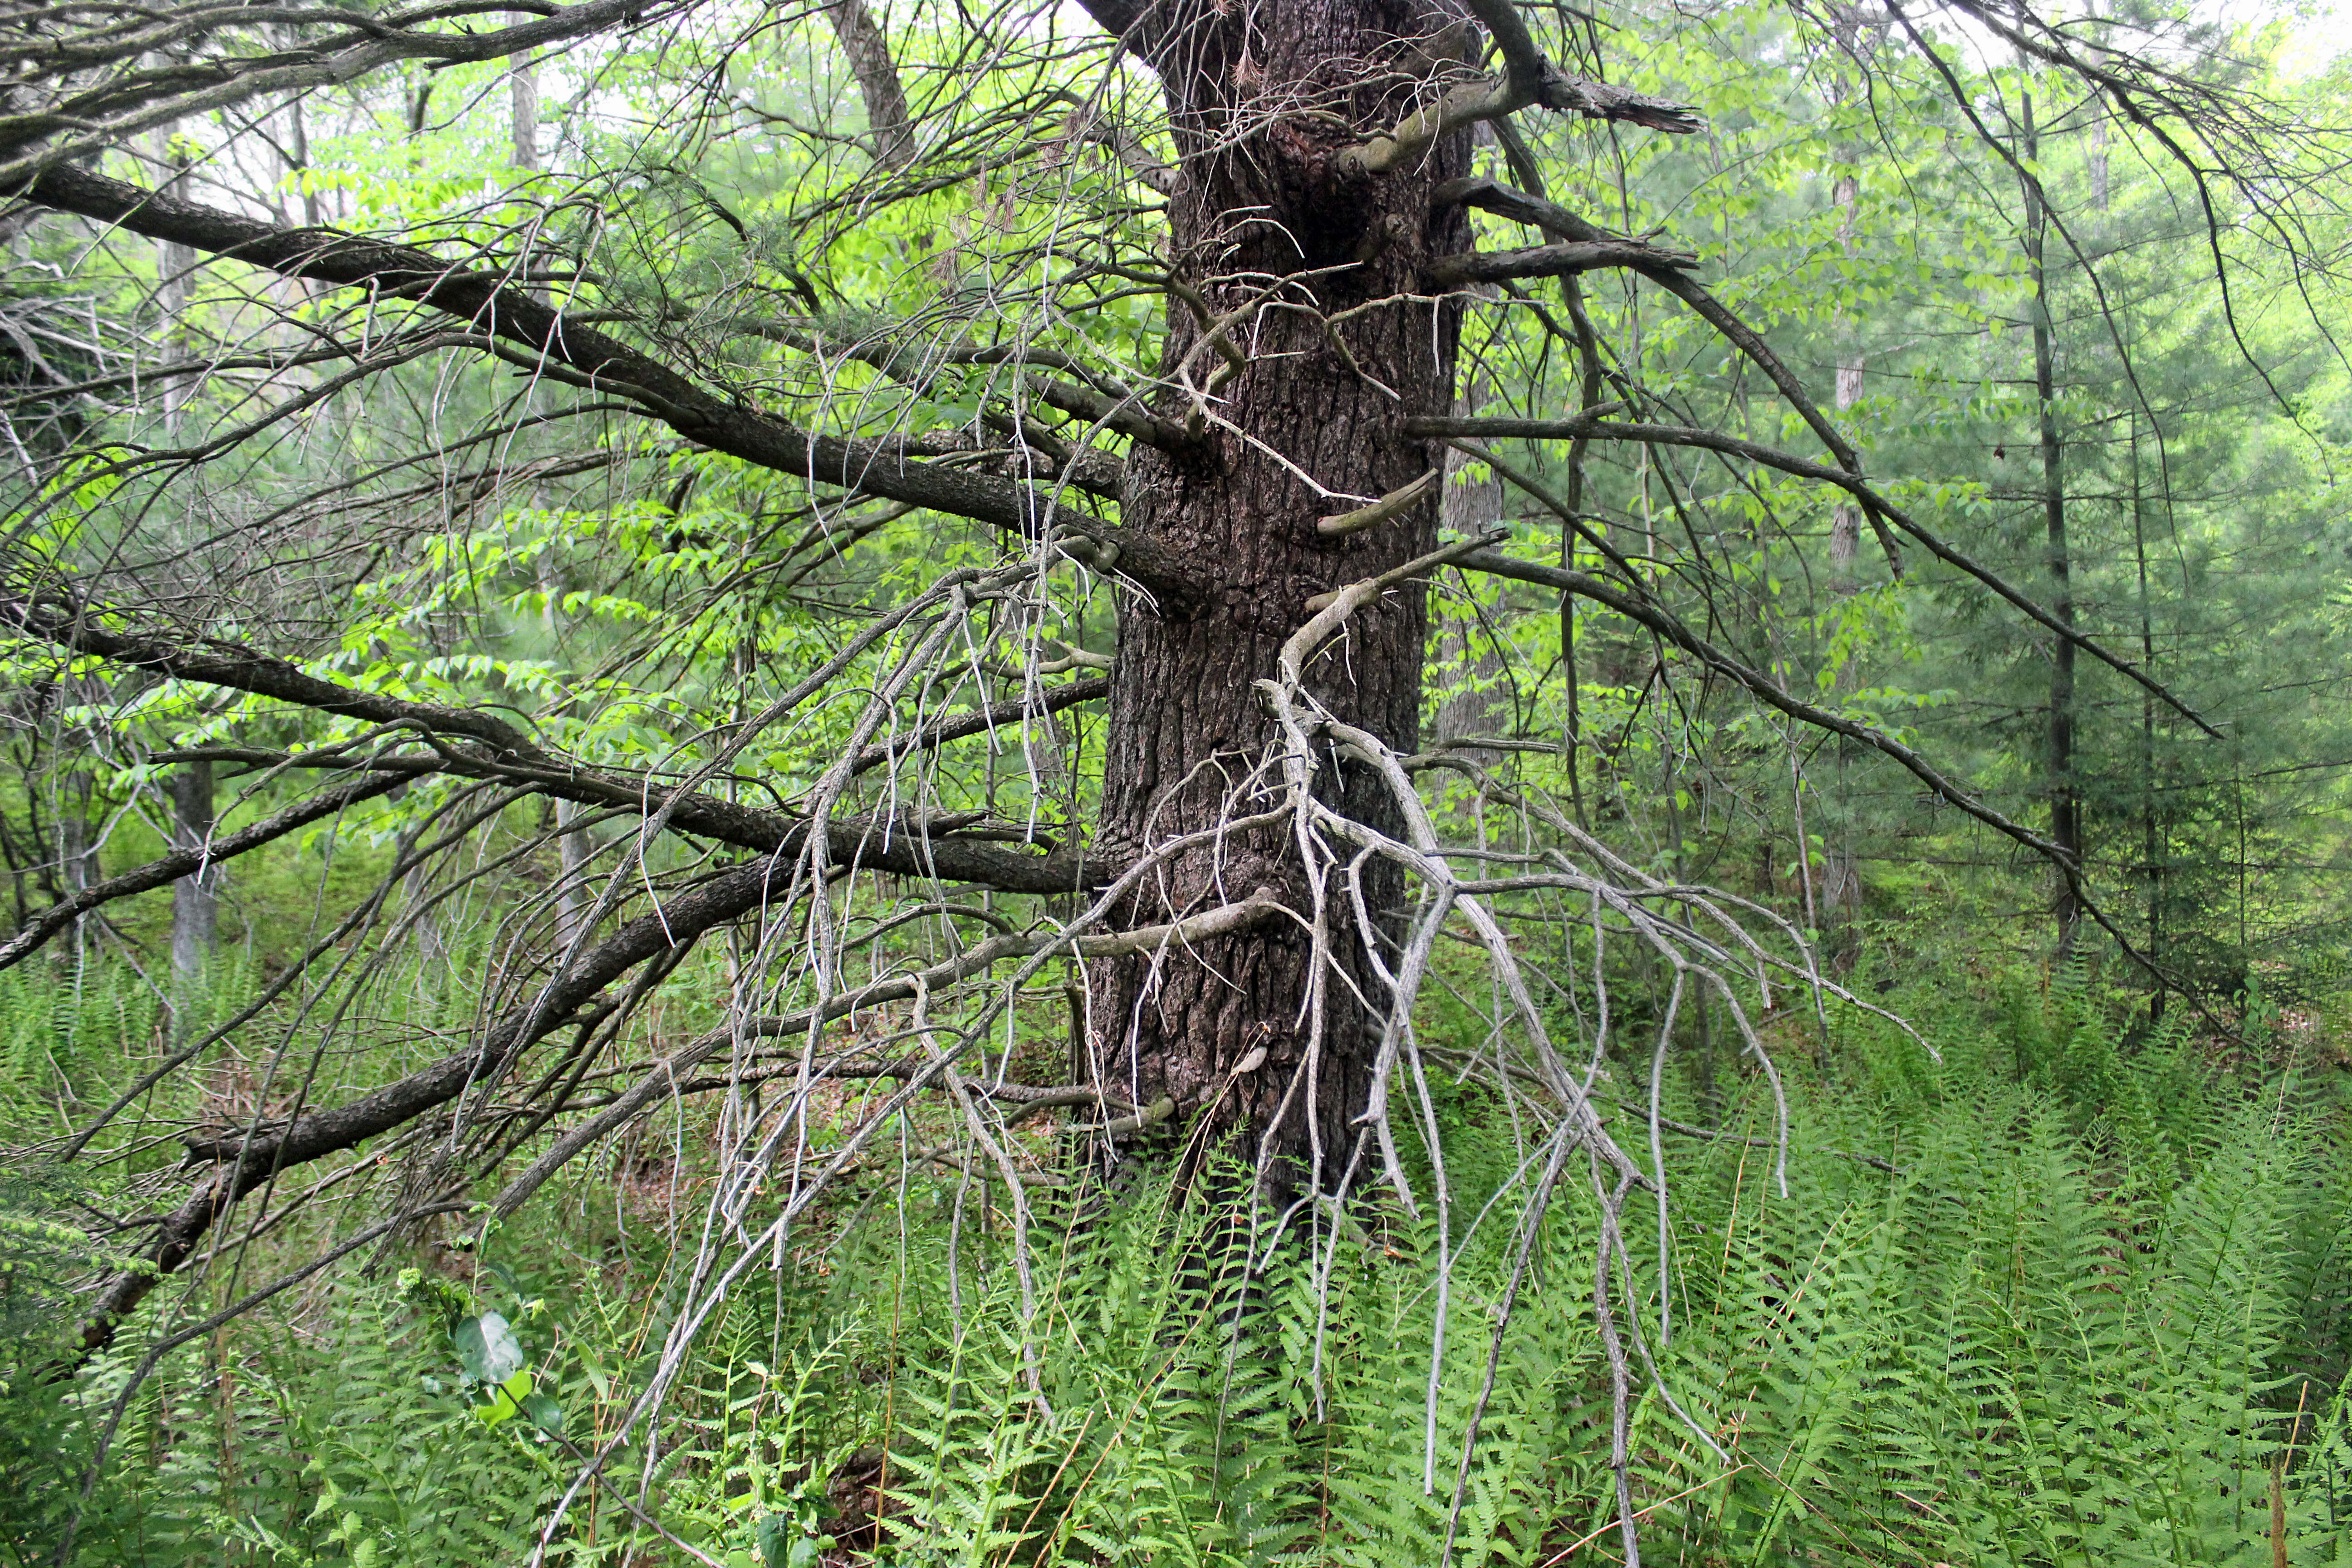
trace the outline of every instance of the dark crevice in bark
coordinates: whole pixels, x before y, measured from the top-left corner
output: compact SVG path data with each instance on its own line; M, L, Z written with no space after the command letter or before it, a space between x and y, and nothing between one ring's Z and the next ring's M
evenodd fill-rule
M1174 273L1217 317L1246 306L1277 279L1286 309L1258 311L1232 330L1250 346L1196 452L1140 449L1132 455L1122 522L1204 581L1192 604L1128 603L1111 696L1100 848L1120 864L1169 838L1265 807L1246 781L1275 736L1253 683L1274 675L1279 647L1308 616L1310 599L1427 553L1436 531L1433 494L1377 527L1327 538L1317 520L1356 504L1318 492L1267 448L1344 497L1391 496L1433 468L1432 448L1402 430L1400 416L1453 411L1459 304L1406 303L1433 260L1470 250L1464 209L1432 204L1433 190L1467 167L1467 133L1447 133L1426 156L1380 178L1344 177L1339 155L1354 139L1305 120L1252 118L1268 101L1315 101L1367 131L1398 120L1397 96L1350 79L1344 64L1427 29L1421 8L1391 0L1318 0L1285 10L1278 26L1203 11L1184 30L1181 59L1154 59L1168 91L1185 184L1169 206ZM1286 1192L1309 1175L1333 1182L1352 1146L1386 1002L1345 891L1345 871L1334 879L1320 1037L1307 1014L1313 958L1308 934L1289 923L1194 944L1184 953L1097 963L1087 1044L1091 1081L1139 1103L1171 1097L1193 1152L1238 1138L1245 1153L1272 1157L1271 1185ZM1427 609L1418 584L1401 589L1351 620L1346 644L1311 669L1309 689L1336 716L1408 752L1416 749ZM1311 908L1307 869L1287 825L1253 827L1172 858L1131 901L1129 924L1224 901L1230 889L1269 887L1296 910ZM1335 810L1401 837L1398 809L1370 768L1326 756L1316 791ZM1161 373L1214 363L1197 314L1172 308ZM1364 868L1364 896L1376 917L1403 902L1402 876L1377 859ZM1343 355L1319 319L1384 300L1338 328ZM1191 412L1172 396L1159 410L1172 424Z

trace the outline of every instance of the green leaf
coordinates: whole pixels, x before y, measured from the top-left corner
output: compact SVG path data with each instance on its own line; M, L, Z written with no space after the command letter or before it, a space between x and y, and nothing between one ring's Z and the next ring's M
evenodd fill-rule
M527 1412L527 1401L546 1398L534 1393L534 1379L528 1370L519 1370L502 1382L486 1403L475 1408L475 1416L486 1425L495 1426Z
M790 1555L794 1544L794 1538L800 1536L790 1515L782 1513L769 1513L759 1520L755 1528L755 1542L762 1568L792 1568L793 1560Z
M501 1384L521 1369L526 1356L505 1317L494 1311L463 1319L450 1333L457 1356L467 1378L478 1384Z

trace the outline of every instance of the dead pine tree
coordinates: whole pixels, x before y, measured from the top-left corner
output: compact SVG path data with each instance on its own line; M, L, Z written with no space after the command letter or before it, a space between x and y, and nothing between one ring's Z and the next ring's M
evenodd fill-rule
M1927 556L2110 679L2202 723L2143 671L1961 551L1876 486L1814 389L1706 285L1699 255L1551 198L1533 143L1579 126L1624 142L1691 135L1706 109L1607 79L1606 36L1511 0L1083 0L1090 31L1015 4L907 17L839 0L790 19L835 121L811 128L727 75L772 24L688 0L579 0L493 20L404 12L59 11L22 62L0 141L0 186L98 257L120 236L194 258L219 342L115 343L104 389L162 373L184 384L170 440L88 442L8 492L17 519L87 515L80 544L11 547L0 626L14 646L250 703L252 735L170 754L239 780L236 806L158 859L77 889L0 944L0 966L23 961L91 911L357 816L398 812L380 886L320 918L308 945L79 1130L68 1160L299 982L345 996L392 984L421 938L455 973L461 910L491 934L440 1054L382 1082L315 1076L317 1035L279 1039L256 1068L272 1118L190 1139L184 1189L140 1227L142 1258L96 1292L82 1341L110 1344L142 1300L284 1191L398 1141L397 1184L334 1192L378 1205L318 1268L423 1213L514 1212L569 1163L675 1097L760 1089L759 1115L724 1121L711 1222L648 1402L719 1302L828 1189L888 1156L993 1181L1017 1237L1028 1221L1019 1120L1056 1113L1091 1171L1234 1156L1253 1223L1339 1247L1363 1194L1446 1217L1449 1190L1412 1179L1394 1127L1437 1129L1415 1009L1464 952L1490 999L1494 1087L1525 1112L1524 1213L1575 1172L1603 1218L1595 1307L1614 1379L1622 1552L1637 1558L1625 1438L1640 1331L1620 1213L1664 1198L1656 1099L1644 1142L1591 1090L1605 1063L1630 1055L1656 1078L1692 995L1775 1083L1752 1018L1780 986L1837 994L1780 912L1658 879L1595 833L1571 763L1572 809L1502 764L1558 737L1424 748L1432 581L1477 574L1646 644L1657 688L1699 682L1888 768L2050 865L2115 942L2072 846L2016 821L1897 736L1815 701L1726 630L1708 597L1622 550L1588 457L1692 458L1799 479L1848 509L1874 573ZM521 516L597 519L564 536L563 592L627 587L666 633L585 650L560 679L463 686L470 597L416 617L447 697L370 674L341 639L357 586L416 565L452 528ZM315 150L331 120L430 132L435 108L401 65L509 70L517 184L419 234L279 224L202 150L226 110ZM1807 432L1804 453L1712 426L1644 388L1587 310L1601 281L1692 320ZM1505 310L1537 320L1577 382L1557 418L1465 412L1465 336ZM2032 18L1960 2L1977 24L2147 117L2248 114ZM677 92L677 141L645 152L578 134L611 70L656 68L615 40L651 37ZM646 1002L713 939L728 946L726 1025L643 1058ZM146 505L253 453L297 450L199 544L148 533ZM1597 948L1640 949L1666 1001L1638 1040L1610 1023ZM1020 1003L1050 971L1073 1009L1055 1027L1069 1082L1023 1080ZM1507 484L1512 523L1441 525L1444 473L1467 458ZM887 1086L878 1113L835 1144L814 1137L811 1097L847 1077ZM1428 787L1449 773L1516 826L1508 852L1465 841ZM766 218L687 162L730 137L761 149ZM855 602L786 666L768 645L777 605ZM667 707L658 745L602 746L591 720L605 702ZM893 1110L940 1107L954 1146L877 1148ZM169 125L193 158L161 187L120 151ZM338 418L384 459L363 469L315 457ZM677 647L725 649L722 673L677 680ZM1507 441L1566 458L1561 491ZM558 656L578 625L536 619Z

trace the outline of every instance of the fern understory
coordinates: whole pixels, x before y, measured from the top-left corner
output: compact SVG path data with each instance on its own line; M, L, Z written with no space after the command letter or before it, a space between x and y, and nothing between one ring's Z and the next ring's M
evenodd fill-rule
M1645 1562L1682 1563L2249 1564L2352 1563L2352 1330L2346 1252L2352 1189L2337 1069L2289 1047L2226 1066L2181 1031L2126 1030L2078 983L1912 1011L1942 1059L1874 1020L1837 1020L1831 1043L1785 1047L1793 1110L1783 1195L1768 1095L1726 1072L1716 1105L1696 1079L1665 1085L1671 1113L1725 1133L1669 1136L1671 1271L1638 1239L1633 1264L1659 1373L1726 1462L1649 1385L1633 1412L1633 1487ZM1331 1248L1281 1246L1255 1278L1236 1270L1244 1217L1148 1190L1034 1236L1036 1309L1024 1319L1003 1226L979 1176L884 1186L737 1292L645 1431L573 1504L548 1554L562 1563L907 1564L1577 1564L1621 1560L1609 1457L1610 1384L1593 1317L1595 1215L1561 1184L1498 1345L1492 1331L1517 1256L1525 1156L1502 1110L1474 1085L1439 1091L1455 1235L1383 1202ZM587 1191L493 1237L490 1258L424 1251L352 1273L171 1354L135 1395L85 1507L79 1501L98 1426L142 1351L128 1346L66 1384L42 1377L37 1337L19 1339L0 1416L0 1559L47 1563L78 1505L77 1564L488 1564L522 1562L578 1468L646 1384L678 1287L664 1236ZM492 1312L525 1357L503 1399L469 1384L461 1349ZM1465 1468L1463 1440L1493 1354L1494 1386ZM47 1242L21 1226L0 1239L29 1258Z

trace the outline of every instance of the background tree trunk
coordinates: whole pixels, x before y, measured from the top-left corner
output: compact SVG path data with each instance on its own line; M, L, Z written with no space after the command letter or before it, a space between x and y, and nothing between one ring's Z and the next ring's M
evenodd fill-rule
M200 873L174 881L171 948L174 994L183 1007L195 994L217 950L218 889L224 874L218 867L207 865ZM172 843L174 848L200 848L210 840L215 824L215 785L213 763L200 761L184 763L170 783Z
M1109 715L1102 847L1115 861L1263 805L1244 784L1273 733L1256 690L1315 595L1399 565L1431 548L1437 508L1428 500L1395 521L1336 540L1318 536L1316 520L1351 505L1318 494L1265 450L1276 451L1328 488L1366 497L1391 492L1430 469L1433 454L1399 431L1402 418L1453 411L1458 310L1402 301L1353 318L1338 329L1361 372L1333 350L1321 321L1296 308L1259 311L1235 330L1248 366L1226 389L1194 452L1140 451L1130 468L1122 521L1188 558L1214 589L1181 614L1138 595L1125 606ZM1432 214L1431 189L1467 170L1467 134L1450 135L1412 168L1347 181L1332 167L1349 132L1268 107L1310 102L1368 130L1391 122L1404 103L1396 85L1358 86L1384 46L1436 31L1441 21L1396 0L1307 0L1275 11L1203 12L1157 64L1169 93L1187 184L1171 201L1172 271L1219 314L1244 304L1276 278L1294 279L1279 297L1330 315L1370 301L1423 290L1417 273L1429 258L1469 248L1468 223L1458 206ZM1318 1038L1307 932L1285 924L1199 943L1184 952L1097 964L1089 1045L1098 1082L1142 1104L1166 1093L1205 1140L1241 1131L1262 1141L1274 1189L1341 1177L1365 1095L1379 1020L1349 994L1350 982L1378 1008L1383 995L1335 876L1330 948L1347 980L1324 986ZM1416 585L1358 614L1339 649L1315 665L1308 685L1335 715L1408 751L1417 742L1426 605ZM1253 829L1170 861L1128 911L1137 923L1274 889L1297 910L1311 907L1307 870L1287 825ZM1400 816L1370 771L1328 755L1318 775L1321 796L1357 819L1395 833ZM1173 300L1162 369L1202 384L1219 362L1196 315ZM1402 901L1402 880L1378 860L1366 868L1367 903L1378 912ZM1160 411L1180 424L1193 411L1172 401Z
M871 145L877 163L893 169L906 166L914 155L910 110L884 31L860 0L835 0L824 12L848 62L866 108Z
M559 950L566 949L582 934L587 916L595 898L588 884L588 872L593 851L588 833L570 826L583 815L582 808L571 801L558 801L554 808L558 826L559 878L556 892L557 923L555 944Z
M514 168L526 173L539 171L541 164L538 143L541 106L536 58L529 54L518 57L509 74L511 142L511 159Z
M2025 207L2024 240L2032 289L2031 306L2042 504L2052 615L2063 627L2074 627L2074 611L2064 476L2064 453L2056 408L2054 329L2044 255L2047 218L2042 188L2030 177L2023 181ZM2047 784L2052 840L2079 865L2084 852L2081 807L2074 779L2075 676L2076 647L2070 638L2053 637L2047 716ZM2082 913L2073 889L2062 881L2053 901L2058 949L2062 955L2071 948ZM2021 95L2022 156L2029 169L2039 163L2039 140L2032 96Z
M1452 536L1465 536L1490 529L1502 520L1505 500L1502 478L1489 468L1481 479L1471 479L1466 472L1480 466L1456 449L1443 453L1445 479L1438 501L1440 528ZM1443 667L1442 679L1493 681L1504 673L1504 661L1492 638L1480 627L1475 605L1465 605L1460 613L1444 619L1436 657ZM1455 692L1437 704L1431 739L1438 746L1451 745L1468 736L1505 733L1512 722L1511 710L1495 688ZM1474 374L1456 405L1464 417L1477 417L1486 391L1484 378ZM1500 760L1501 752L1473 748L1465 753L1484 765Z
M1448 535L1464 536L1493 528L1502 518L1504 496L1501 479L1490 471L1485 479L1466 479L1462 471L1475 465L1455 451L1444 457L1447 478L1439 499L1439 521ZM1459 613L1444 620L1437 656L1444 668L1440 679L1492 682L1505 673L1505 663L1492 638L1480 626L1475 606L1465 605ZM1431 739L1435 745L1451 746L1467 737L1507 733L1514 717L1503 691L1491 685L1451 694L1437 705ZM1490 766L1505 754L1490 749L1471 747L1462 752L1475 762Z
M1864 890L1858 854L1853 838L1849 790L1850 747L1842 742L1832 746L1833 816L1822 824L1820 920L1832 944L1831 962L1842 970L1851 964L1856 950L1853 922L1861 912ZM1851 411L1863 396L1868 351L1862 322L1841 307L1832 319L1838 353L1832 397L1841 429L1850 427ZM1856 142L1842 142L1834 153L1843 169L1833 186L1841 247L1849 258L1857 258L1861 189L1856 165L1864 150ZM1838 595L1851 595L1860 586L1855 573L1862 523L1860 509L1847 499L1833 509L1830 551ZM1832 31L1838 47L1857 63L1871 60L1883 40L1884 24L1868 22L1858 9L1835 12ZM1861 84L1842 66L1834 79L1832 106L1842 109L1861 91ZM1861 685L1861 671L1850 667L1839 677L1842 689Z
M156 246L161 358L166 361L191 356L196 349L185 322L192 294L195 251L185 244L164 239ZM157 184L164 195L184 198L189 195L187 172L190 160L174 121L160 128L154 136L159 164L171 173ZM160 383L156 394L165 432L176 437L181 405L194 384L183 377L166 377Z

